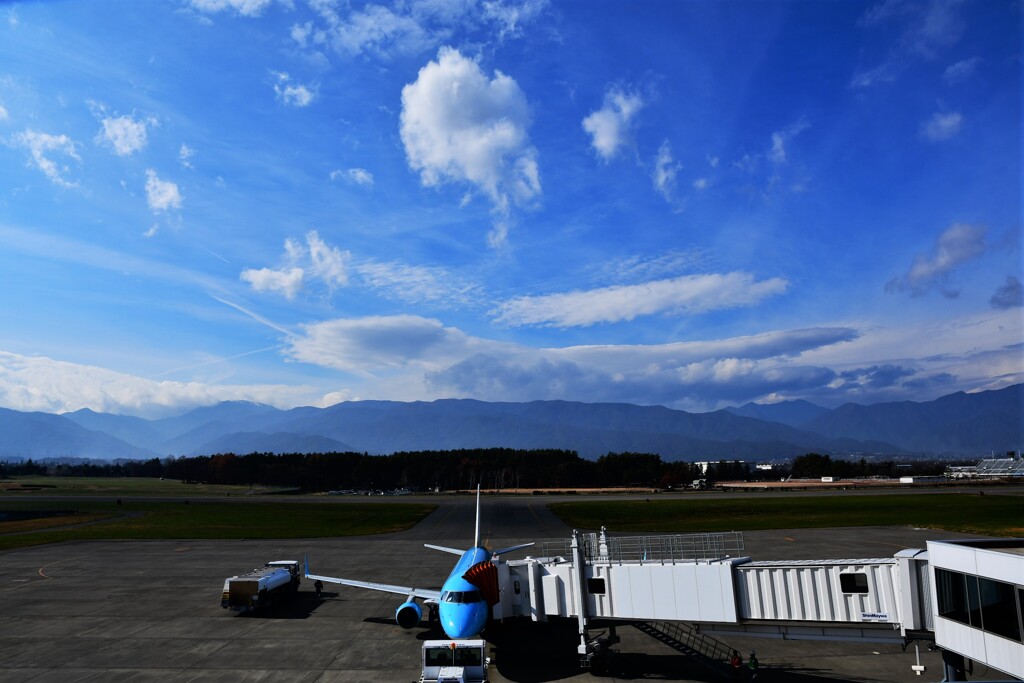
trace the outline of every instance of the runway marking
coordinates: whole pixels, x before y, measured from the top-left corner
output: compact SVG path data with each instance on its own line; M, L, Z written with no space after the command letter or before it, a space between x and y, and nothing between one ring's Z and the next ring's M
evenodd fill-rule
M183 552L190 551L190 547L181 547L179 548L175 548L174 551L177 552Z
M79 557L75 557L71 558L67 558L63 560L60 560L44 565L38 569L38 574L45 579L51 580L54 578L47 575L44 570L55 565L72 560L79 559Z
M796 539L791 537L784 537L784 540L790 542L796 542Z

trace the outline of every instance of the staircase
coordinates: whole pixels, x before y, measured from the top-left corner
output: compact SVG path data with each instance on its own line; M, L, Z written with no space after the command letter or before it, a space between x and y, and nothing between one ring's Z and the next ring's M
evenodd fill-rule
M632 624L639 630L662 642L690 658L694 662L717 677L730 680L733 673L729 662L733 649L721 641L701 633L684 622L643 622Z

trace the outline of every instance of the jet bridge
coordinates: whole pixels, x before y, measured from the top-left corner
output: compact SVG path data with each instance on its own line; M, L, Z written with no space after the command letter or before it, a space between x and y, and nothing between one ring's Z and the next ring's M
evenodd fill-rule
M694 624L699 632L788 639L851 640L904 643L914 638L929 637L930 596L927 579L927 553L906 550L890 558L772 562L756 562L744 555L741 533L630 537L609 537L603 527L600 533L574 533L566 542L544 544L544 556L506 561L496 558L499 592L494 618L526 617L539 622L555 617L574 618L579 621L580 655L592 654L587 628L595 620L612 624L619 622L679 621Z

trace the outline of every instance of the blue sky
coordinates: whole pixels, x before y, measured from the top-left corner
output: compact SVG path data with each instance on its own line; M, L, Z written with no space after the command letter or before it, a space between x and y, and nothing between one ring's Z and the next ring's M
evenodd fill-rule
M155 417L230 398L288 407L362 399L436 399L621 401L703 411L741 403L803 398L822 405L932 399L952 391L993 389L1024 381L1024 302L1022 298L1022 8L1021 3L888 0L880 2L554 2L547 0L411 0L390 4L319 0L76 1L0 4L0 407L58 412L81 408Z

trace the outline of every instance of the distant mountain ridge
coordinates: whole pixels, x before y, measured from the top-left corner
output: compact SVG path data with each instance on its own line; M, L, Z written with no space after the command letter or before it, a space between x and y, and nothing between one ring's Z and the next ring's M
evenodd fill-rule
M452 399L423 402L362 401L342 403L326 408L303 407L287 410L246 402L226 402L196 409L179 416L153 420L81 410L61 415L0 410L0 458L39 457L143 458L217 453L354 451L383 454L401 451L497 447L568 449L592 458L611 452L627 451L657 453L667 460L695 460L787 458L813 451L835 454L854 453L918 453L979 455L1021 448L1024 438L1023 384L1003 389L972 394L956 393L928 402L885 403L868 406L849 404L830 410L802 400L768 405L753 404L706 413L691 413L658 406L560 401L513 403Z

